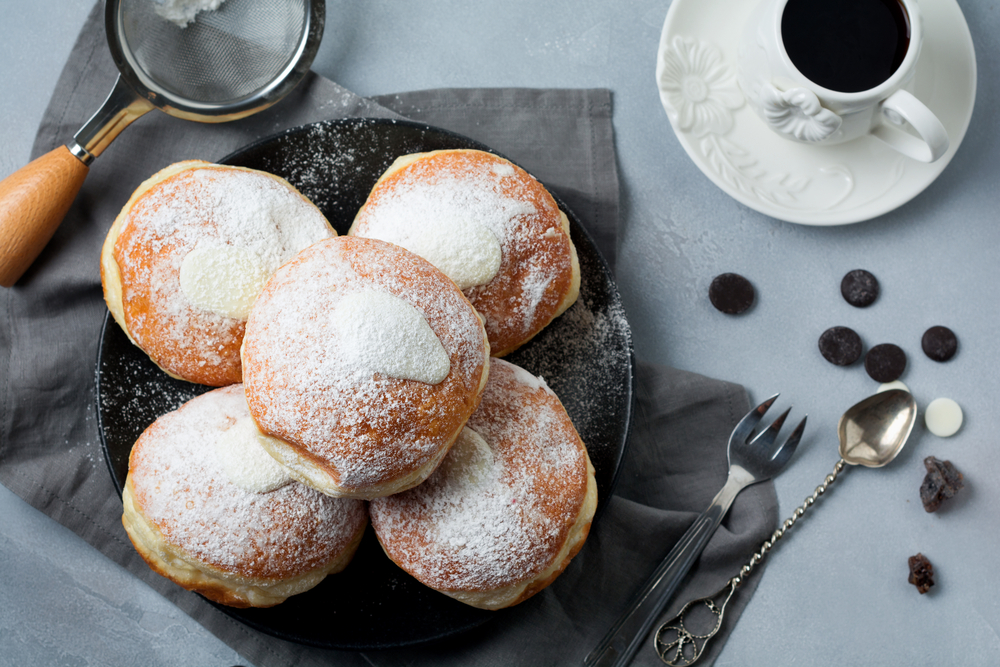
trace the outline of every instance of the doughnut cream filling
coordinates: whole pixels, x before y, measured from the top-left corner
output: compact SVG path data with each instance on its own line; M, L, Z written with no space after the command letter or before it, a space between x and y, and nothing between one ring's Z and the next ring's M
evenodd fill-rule
M262 259L250 249L226 245L201 243L184 257L180 266L179 279L181 290L191 305L224 317L246 320L256 296L260 293L270 274Z
M349 365L366 374L379 373L393 378L417 381L433 385L442 382L450 372L450 359L443 345L422 314L405 300L388 293L375 290L365 290L344 295L331 312L331 319L341 353Z
M390 223L371 237L399 245L429 261L455 282L461 290L488 283L495 277L500 267L502 256L500 242L491 230L460 211L442 211L434 213L435 224L431 226L407 224L400 224L400 217L393 216Z
M220 434L216 442L215 452L229 481L248 492L265 493L278 489L292 481L286 469L267 453L261 443L272 438L260 432L252 418L248 416L239 419L231 426Z
M443 272L463 290L488 283L498 274L502 258L502 239L511 219L537 212L532 204L505 196L494 188L488 179L509 177L515 174L513 167L508 164L492 165L489 177L479 176L484 182L474 189L461 179L444 179L432 185L415 182L409 183L393 196L381 200L377 212L378 224L366 232L365 236L397 244L424 258Z
M471 489L479 488L489 481L495 465L495 458L489 445L479 433L465 426L440 466L441 474L450 480L458 480L458 484Z

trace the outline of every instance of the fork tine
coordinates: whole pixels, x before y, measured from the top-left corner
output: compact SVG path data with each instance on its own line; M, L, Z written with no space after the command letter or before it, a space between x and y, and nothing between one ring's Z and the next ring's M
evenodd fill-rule
M762 448L770 449L773 445L782 426L790 412L791 408L789 407L771 423L769 427L753 438L749 445L758 446Z
M767 411L775 401L779 395L777 393L764 401L744 416L734 429L730 437L730 441L746 442Z
M771 459L777 470L781 470L788 462L794 453L802 437L806 423L808 417L803 417L791 434L775 451Z

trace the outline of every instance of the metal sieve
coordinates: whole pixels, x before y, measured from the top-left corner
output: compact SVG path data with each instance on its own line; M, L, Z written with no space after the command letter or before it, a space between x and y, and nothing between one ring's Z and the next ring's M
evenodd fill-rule
M324 0L225 0L217 9L202 12L183 28L158 13L165 0L107 0L105 22L110 50L121 76L104 105L75 136L68 149L86 164L93 161L125 126L155 107L173 116L204 122L222 122L241 118L271 106L289 92L308 71L319 45L324 25Z
M67 212L86 175L89 165L130 123L154 108L176 117L203 122L223 122L242 118L271 106L294 88L308 71L322 38L326 0L226 0L202 4L218 6L200 12L183 27L158 13L177 0L105 0L105 24L110 50L121 75L99 111L65 145L39 158L0 182L0 285L11 287L40 253ZM197 6L197 0L188 0L182 4Z

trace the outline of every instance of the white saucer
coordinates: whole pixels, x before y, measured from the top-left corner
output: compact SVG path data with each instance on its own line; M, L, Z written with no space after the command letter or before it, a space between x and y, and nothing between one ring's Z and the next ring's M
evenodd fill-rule
M935 113L948 131L951 146L943 157L930 165L906 158L872 137L864 137L844 144L820 147L800 144L782 138L767 128L745 103L736 81L736 50L743 27L754 5L754 0L673 0L664 23L658 52L656 74L661 98L676 136L696 165L715 183L736 200L764 214L790 222L814 225L832 225L865 221L899 207L924 190L947 166L961 143L970 122L976 94L976 67L974 49L968 26L956 0L921 0L925 36L911 91Z

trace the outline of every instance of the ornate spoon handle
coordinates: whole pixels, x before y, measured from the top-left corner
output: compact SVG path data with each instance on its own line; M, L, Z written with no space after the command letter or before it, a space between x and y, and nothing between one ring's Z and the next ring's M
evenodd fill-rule
M730 579L720 590L709 596L689 601L681 609L677 615L662 624L656 632L654 643L656 650L663 662L674 667L693 665L701 656L708 642L720 629L726 607L734 592L784 535L827 490L847 465L845 459L839 459L833 470L815 490L771 536L741 569L739 574ZM715 618L715 625L706 634L697 634L685 627L684 617L697 605L704 605Z

